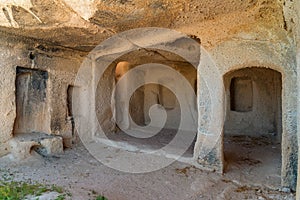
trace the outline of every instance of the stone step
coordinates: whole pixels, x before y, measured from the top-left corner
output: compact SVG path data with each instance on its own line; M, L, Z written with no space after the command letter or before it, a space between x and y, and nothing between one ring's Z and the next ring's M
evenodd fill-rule
M61 136L45 134L46 133L35 132L31 132L33 133L20 133L15 135L9 142L12 154L16 159L21 160L25 159L31 156L31 153L33 150L43 156L51 156L57 154L59 154L63 152L63 139Z

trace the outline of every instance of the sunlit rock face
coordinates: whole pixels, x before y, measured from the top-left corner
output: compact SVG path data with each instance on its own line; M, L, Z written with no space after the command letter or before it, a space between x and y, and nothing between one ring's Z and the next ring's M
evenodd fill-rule
M154 1L132 0L104 0L100 1L90 0L77 1L73 0L0 0L0 30L20 35L38 39L42 39L49 42L81 50L88 51L101 41L116 33L134 28L143 27L159 27L172 28L193 35L201 36L202 44L211 47L231 37L238 35L242 37L253 39L260 37L275 37L281 37L275 31L279 28L284 28L284 19L282 9L284 3L279 1L251 0L244 1L236 0L219 0L215 1L203 0L199 1L193 0L158 0ZM269 33L265 32L267 28Z
M257 1L248 1L242 2L237 0L231 1L227 0L223 1L207 1L209 0L198 1L186 0L182 1L174 0L168 1L164 0L147 2L139 0L127 1L129 0L104 0L100 1L90 0L77 1L73 0L53 0L49 1L25 0L1 0L0 4L2 8L1 17L1 25L11 27L27 26L29 27L41 25L56 25L64 23L68 23L68 25L72 25L72 20L74 24L80 25L80 21L78 21L78 17L88 21L94 21L96 24L112 26L111 21L124 27L129 26L131 22L141 25L150 25L151 23L165 25L173 23L173 20L177 18L189 18L188 15L195 14L199 15L199 20L210 19L219 14L224 14L235 11L244 11L256 5ZM154 20L160 17L159 20ZM186 16L180 16L185 14ZM22 15L22 21L20 18Z

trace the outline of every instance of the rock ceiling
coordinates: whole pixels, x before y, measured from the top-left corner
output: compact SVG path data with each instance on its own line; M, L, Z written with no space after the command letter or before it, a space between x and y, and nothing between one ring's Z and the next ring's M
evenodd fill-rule
M13 34L40 40L53 44L80 50L84 51L88 51L103 40L116 33L134 28L143 27L161 27L170 28L190 34L197 35L205 40L206 46L211 45L232 35L243 32L241 30L248 32L254 29L256 33L260 32L265 35L265 27L269 29L284 28L284 23L282 11L283 2L275 0L163 0L58 0L0 0L0 31L5 34ZM204 38L209 36L211 40Z

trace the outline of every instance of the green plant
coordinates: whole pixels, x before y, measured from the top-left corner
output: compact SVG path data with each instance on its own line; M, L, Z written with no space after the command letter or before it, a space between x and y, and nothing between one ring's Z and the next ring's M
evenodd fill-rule
M65 199L65 195L60 195L54 200L64 200Z
M109 200L107 198L101 195L100 195L96 197L96 200Z
M63 189L59 187L54 185L50 186L44 185L38 183L34 183L30 181L24 182L26 181L14 181L14 179L11 174L7 173L3 173L1 177L0 182L0 199L3 200L20 200L24 199L29 196L39 196L43 194L44 193L53 191L59 193L63 193ZM56 200L61 200L65 199L65 195L63 194L59 196L58 196Z

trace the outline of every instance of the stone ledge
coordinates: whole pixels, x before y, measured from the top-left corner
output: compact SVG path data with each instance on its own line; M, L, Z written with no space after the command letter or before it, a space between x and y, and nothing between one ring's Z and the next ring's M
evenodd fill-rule
M23 134L19 134L9 141L10 149L12 154L16 159L21 160L25 159L31 156L31 151L34 150L38 153L43 156L50 156L56 154L62 153L63 151L63 141L62 137L53 135L50 135L42 133L27 133Z

